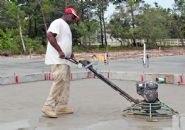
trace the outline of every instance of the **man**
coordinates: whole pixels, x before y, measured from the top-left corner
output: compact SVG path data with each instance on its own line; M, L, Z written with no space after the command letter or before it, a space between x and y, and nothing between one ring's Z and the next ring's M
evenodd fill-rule
M68 102L69 95L70 77L70 70L69 61L65 60L65 58L68 58L73 57L72 50L72 36L70 28L68 24L70 24L79 20L79 17L76 12L73 8L67 8L65 11L65 15L60 18L55 20L51 23L49 28L47 31L48 44L45 58L45 62L47 65L51 65L51 72L53 76L54 80L48 97L42 109L42 111L46 116L54 118L57 118L59 114L69 114L73 113L73 109L71 107L67 106Z

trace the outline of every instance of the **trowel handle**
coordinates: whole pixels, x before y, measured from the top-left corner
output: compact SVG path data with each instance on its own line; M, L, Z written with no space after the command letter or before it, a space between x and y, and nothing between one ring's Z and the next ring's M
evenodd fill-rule
M76 60L72 58L69 58L65 57L65 59L75 64L79 64L80 63Z

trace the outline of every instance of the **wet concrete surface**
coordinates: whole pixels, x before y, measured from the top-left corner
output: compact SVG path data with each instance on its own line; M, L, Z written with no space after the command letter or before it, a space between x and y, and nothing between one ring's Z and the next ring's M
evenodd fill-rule
M23 84L11 85L0 87L0 99L1 103L0 108L0 130L114 130L112 129L121 130L172 130L172 119L164 120L157 122L149 122L145 120L140 119L128 118L122 116L122 111L133 104L129 102L115 91L104 83L98 79L86 79L88 80L71 81L71 89L69 105L73 107L75 110L74 114L66 115L62 115L55 119L45 117L41 111L42 106L48 95L51 84L51 81L47 81L27 83ZM185 87L180 87L176 85L160 84L159 87L159 99L163 102L177 111L181 114L185 113L185 102L184 104L185 96ZM135 82L129 81L117 81L113 80L114 83L118 85L121 89L125 90L131 95L136 98L142 98L136 94Z
M100 64L93 66L96 68L101 71L113 71L132 72L141 72L145 71L149 73L181 73L185 73L185 55L181 55L179 56L175 56L155 57L151 57L149 60L149 68L148 68L144 70L143 67L142 61L140 58L136 59L123 59L111 61L109 65L105 65L102 63L98 63ZM20 75L24 75L29 74L46 72L50 71L50 66L45 65L44 62L44 58L31 59L27 58L18 58L20 59L8 57L10 58L2 57L0 57L0 77L13 76L15 73ZM79 69L76 65L72 64L71 65L73 73L75 71L87 71L84 69Z
M89 79L87 80L72 81L71 86L71 93L69 105L75 108L75 113L70 115L62 115L56 119L47 118L41 113L41 109L44 102L48 95L51 84L51 81L36 82L20 84L0 86L0 99L1 103L0 108L0 130L101 130L114 130L112 129L121 130L125 129L128 130L172 130L172 120L166 120L159 122L148 122L145 120L138 120L131 118L126 118L122 116L122 111L132 104L129 102L108 86L98 79ZM0 70L1 68L0 76L9 76L15 73L20 75L44 72L50 71L50 67L44 64L44 59L24 59L4 58L0 57ZM145 71L153 73L153 72L168 73L185 73L185 55L181 56L170 56L154 58L150 58L149 68L145 69ZM159 84L159 96L160 100L177 111L181 114L185 113L185 106L184 102L185 98L185 87L181 87L176 85ZM132 72L144 72L141 59L133 59L131 60L123 59L121 60L113 61L108 65L101 64L94 66L99 70L121 71ZM135 86L135 82L127 81L116 81L112 81L133 96L140 98L136 93ZM84 71L84 69L79 69L74 65L72 65L72 71Z

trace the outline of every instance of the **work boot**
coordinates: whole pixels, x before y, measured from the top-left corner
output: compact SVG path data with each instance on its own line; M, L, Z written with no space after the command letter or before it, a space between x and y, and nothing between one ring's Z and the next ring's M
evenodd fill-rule
M70 114L74 113L74 109L70 107L65 105L66 106L63 105L59 105L61 106L56 106L56 112L58 115L63 114Z
M56 113L52 108L53 107L47 106L43 106L42 111L45 115L51 118L57 118L57 114Z

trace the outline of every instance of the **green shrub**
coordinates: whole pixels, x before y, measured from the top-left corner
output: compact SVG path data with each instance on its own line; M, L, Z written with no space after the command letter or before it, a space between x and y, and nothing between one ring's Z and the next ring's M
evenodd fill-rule
M0 29L0 54L5 55L11 55L18 54L22 54L23 52L21 41L18 31L19 30L14 29L10 29L4 30L4 31ZM29 54L31 50L31 54L32 53L42 54L45 53L45 48L38 39L32 39L27 37L23 37L26 48L26 54Z
M28 54L31 50L32 53L41 54L45 53L45 48L38 39L25 38L24 41L25 39L25 44L27 51Z
M14 31L12 30L8 30L4 31L0 29L0 53L3 54L5 53L9 55L12 54L19 54L20 50L20 46L17 44L15 39L14 38Z

